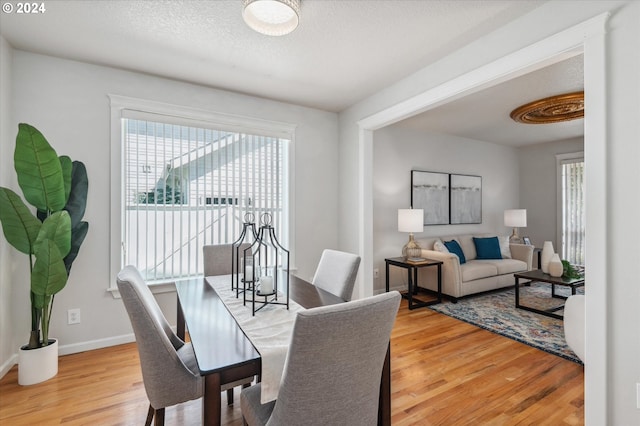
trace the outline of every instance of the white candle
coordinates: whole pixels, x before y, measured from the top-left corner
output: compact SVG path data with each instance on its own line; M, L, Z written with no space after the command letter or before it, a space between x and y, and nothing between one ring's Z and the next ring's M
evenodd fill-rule
M273 293L273 277L269 276L263 276L260 281L261 283L261 293L264 294L268 294Z
M245 266L245 274L244 276L245 282L249 282L253 281L253 267L251 266Z

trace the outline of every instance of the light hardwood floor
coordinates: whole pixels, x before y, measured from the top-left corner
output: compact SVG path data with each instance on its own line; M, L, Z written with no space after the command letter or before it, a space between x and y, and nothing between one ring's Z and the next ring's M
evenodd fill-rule
M583 367L579 365L424 308L409 312L403 300L392 335L392 424L398 425L583 425ZM0 381L0 425L144 425L148 404L142 381L135 343L108 348L60 357L58 376L44 383L25 387L17 385L17 366ZM198 425L201 421L201 402L195 401L166 409L166 425ZM222 424L232 426L241 425L239 403L227 408L223 392ZM239 398L239 387L236 391L236 402Z

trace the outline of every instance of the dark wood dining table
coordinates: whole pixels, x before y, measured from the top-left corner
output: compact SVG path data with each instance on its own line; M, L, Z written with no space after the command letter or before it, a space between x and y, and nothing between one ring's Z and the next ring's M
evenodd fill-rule
M194 278L175 283L178 296L177 311L177 335L184 339L186 327L195 353L198 366L204 378L203 417L203 425L220 425L221 413L221 385L252 376L259 376L261 372L261 356L244 333L215 291L204 278ZM290 298L305 308L312 308L346 302L337 296L325 291L302 279L290 275ZM390 352L388 348L381 378L378 417L378 425L391 425ZM228 283L231 287L231 275Z

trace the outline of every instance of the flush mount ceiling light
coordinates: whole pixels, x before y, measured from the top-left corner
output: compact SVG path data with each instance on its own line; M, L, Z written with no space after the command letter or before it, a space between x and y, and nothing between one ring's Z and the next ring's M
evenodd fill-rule
M510 115L513 120L517 122L529 124L542 124L553 123L578 119L584 117L584 91L553 96L525 104L513 110Z
M277 36L285 35L291 32L297 27L299 22L300 0L243 0L243 18L247 25L256 31L266 35Z

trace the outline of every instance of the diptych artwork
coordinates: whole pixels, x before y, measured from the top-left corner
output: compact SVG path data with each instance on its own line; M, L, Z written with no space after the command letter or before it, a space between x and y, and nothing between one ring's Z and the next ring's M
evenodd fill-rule
M451 199L450 210L450 224L477 224L482 222L482 213L481 209L482 201L482 184L481 177L464 175L450 174Z
M440 173L416 171L412 171L412 207L416 209L423 209L424 213L424 225L428 225L449 224L449 175L445 173Z
M481 176L475 176L411 170L411 204L413 208L424 210L424 225L463 224L476 224L482 222L482 180Z

